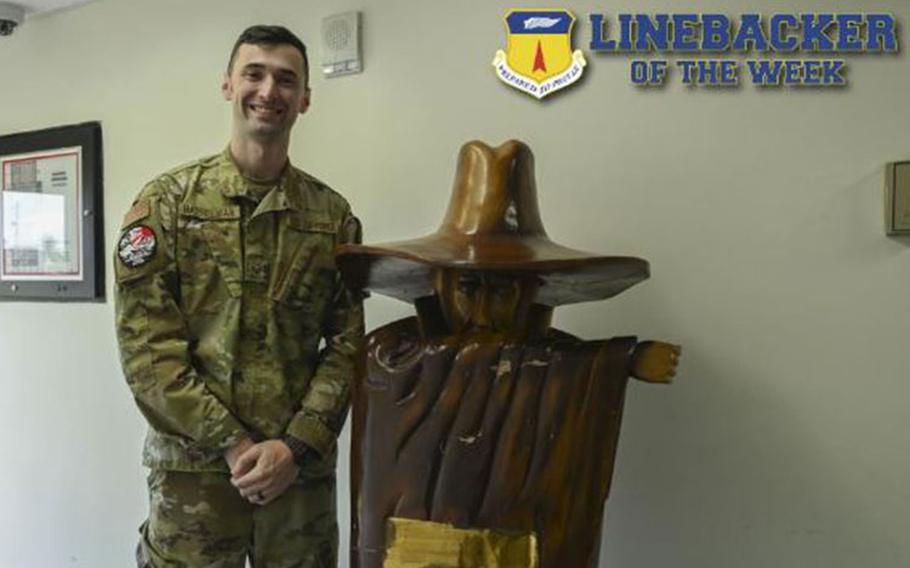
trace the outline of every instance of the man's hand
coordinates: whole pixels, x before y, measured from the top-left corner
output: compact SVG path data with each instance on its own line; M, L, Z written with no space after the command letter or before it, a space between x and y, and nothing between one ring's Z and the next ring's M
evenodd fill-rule
M641 380L654 383L669 383L675 375L681 351L680 346L658 341L645 341L638 344L634 351L632 359L632 376Z
M293 454L286 444L279 440L267 440L251 447L237 459L231 469L232 483L239 491L242 496L254 504L265 505L284 493L297 477L299 470L293 459Z
M226 462L229 468L233 471L235 465L239 457L256 444L250 437L245 436L232 447L225 451L224 456Z

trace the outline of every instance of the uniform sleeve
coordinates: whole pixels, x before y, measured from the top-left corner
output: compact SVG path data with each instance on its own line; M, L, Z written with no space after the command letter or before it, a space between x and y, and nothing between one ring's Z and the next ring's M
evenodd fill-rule
M200 448L222 451L232 446L246 434L246 430L217 397L208 390L203 379L192 366L189 350L189 337L184 316L179 307L179 282L175 259L176 243L176 195L168 191L166 181L156 181L146 186L125 219L115 250L115 306L116 330L125 377L140 410L152 427L164 433L181 436Z
M350 400L350 388L353 375L356 355L363 342L364 330L364 317L361 293L346 288L342 282L340 274L335 274L332 301L323 324L323 335L325 347L320 354L319 362L303 399L301 407L288 426L286 434L301 441L322 455L330 451L334 444L346 418ZM360 223L349 211L342 224L337 240L338 244L360 243L362 239Z

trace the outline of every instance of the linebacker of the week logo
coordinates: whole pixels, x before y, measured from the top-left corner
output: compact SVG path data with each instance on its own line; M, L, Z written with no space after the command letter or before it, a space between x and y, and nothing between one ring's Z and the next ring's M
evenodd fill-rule
M498 50L493 61L493 65L499 78L507 84L539 99L576 82L581 76L586 62L581 51L571 49L571 33L575 18L571 12L564 10L511 10L504 18L507 31L507 51Z

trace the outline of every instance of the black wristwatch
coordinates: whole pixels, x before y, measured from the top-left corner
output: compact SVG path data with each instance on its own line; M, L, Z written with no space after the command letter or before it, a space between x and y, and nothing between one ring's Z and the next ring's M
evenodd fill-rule
M304 461L304 457L309 448L305 442L291 435L286 435L281 439L288 447L291 450L295 464L302 468Z

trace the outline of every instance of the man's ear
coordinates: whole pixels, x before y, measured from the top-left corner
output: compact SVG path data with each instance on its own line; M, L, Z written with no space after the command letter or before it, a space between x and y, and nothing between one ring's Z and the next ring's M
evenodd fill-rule
M301 99L298 112L300 114L304 114L310 106L311 98L311 91L309 87L306 87L304 93L303 97Z
M230 101L232 98L233 93L233 89L231 84L230 77L227 73L225 73L222 80L221 87L221 91L223 96L225 100Z

